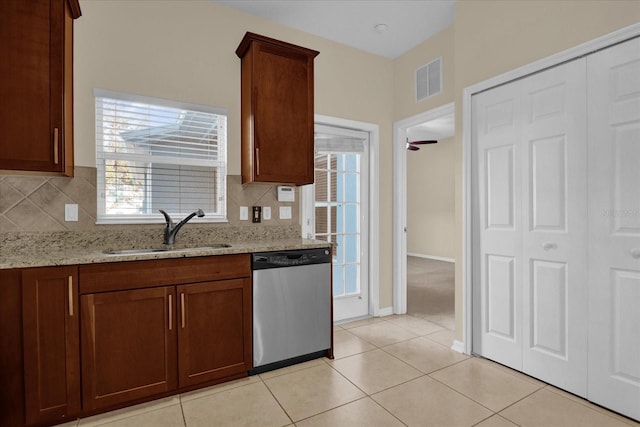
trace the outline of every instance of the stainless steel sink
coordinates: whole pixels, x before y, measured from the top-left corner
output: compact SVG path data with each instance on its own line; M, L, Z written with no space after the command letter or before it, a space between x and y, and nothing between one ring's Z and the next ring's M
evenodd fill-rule
M147 249L136 249L114 250L105 250L103 253L113 255L128 255L143 254L159 252L167 252L169 249L161 248L151 248Z
M149 248L129 249L115 250L109 249L104 251L105 254L114 255L129 255L146 254L162 252L192 251L218 249L231 247L231 245L226 243L214 243L208 245L195 247L178 245L156 248Z

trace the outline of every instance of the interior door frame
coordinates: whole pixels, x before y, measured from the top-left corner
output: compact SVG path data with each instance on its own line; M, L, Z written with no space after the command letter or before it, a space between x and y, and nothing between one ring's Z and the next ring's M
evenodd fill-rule
M577 58L635 37L640 36L640 22L552 55L515 69L467 87L463 89L462 118L462 212L463 239L462 274L462 302L463 306L462 333L462 341L458 346L460 350L467 354L472 354L472 338L473 318L472 314L473 298L473 272L472 257L474 248L472 238L473 234L472 177L472 107L471 96L494 87Z
M414 126L454 113L455 107L453 102L396 122L394 126L393 152L394 156L393 213L393 314L405 314L407 310L407 238L406 234L407 220L407 151L405 147L408 129Z
M368 312L369 316L377 317L382 315L379 305L379 219L378 213L380 209L379 200L379 125L370 123L316 114L314 118L314 124L338 127L367 132L369 136L369 181L368 198L369 206L368 247L369 256L368 269L368 281L369 291ZM302 234L304 238L311 232L310 225L306 220L305 208L313 205L313 200L310 200L311 192L306 190L302 186L301 195L301 226Z

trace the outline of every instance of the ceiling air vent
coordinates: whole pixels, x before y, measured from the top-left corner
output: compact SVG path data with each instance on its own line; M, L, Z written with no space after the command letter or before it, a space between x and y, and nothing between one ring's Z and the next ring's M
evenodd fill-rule
M440 57L415 70L416 72L416 103L430 97L434 96L442 92L442 58Z

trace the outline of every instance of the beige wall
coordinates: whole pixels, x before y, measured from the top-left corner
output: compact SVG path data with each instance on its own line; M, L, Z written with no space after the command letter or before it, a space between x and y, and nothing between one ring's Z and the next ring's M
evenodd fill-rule
M454 177L455 155L455 138L446 138L433 145L423 145L420 150L407 153L407 226L409 231L407 235L407 253L448 258L454 259L455 255L455 181Z
M379 216L380 260L374 260L380 268L380 308L392 305L392 164L391 131L393 116L393 61L264 20L210 1L95 1L81 0L83 16L75 22L74 79L75 156L77 166L95 166L93 87L221 107L228 109L228 174L240 174L240 60L234 53L246 30L318 50L320 54L315 61L315 113L377 124L380 128L380 199Z
M454 102L454 26L450 26L394 60L394 82L393 86L394 94L394 121L401 120L449 103ZM442 74L443 92L437 95L416 103L415 96L415 70L438 57L442 57L443 75Z
M492 77L630 25L640 22L640 2L635 0L623 1L507 1L460 0L456 2L454 39L455 71L456 133L455 150L456 172L455 196L456 204L456 260L463 260L462 231L462 93L464 88ZM456 264L456 339L462 339L463 304L462 297L462 261Z
M449 258L454 258L455 207L454 198L454 141L449 139L432 146L423 146L420 151L407 153L407 224L409 231L407 239L407 251L411 253ZM454 26L450 26L398 58L394 62L394 120L398 121L453 102L454 98ZM438 57L442 57L443 77L443 92L419 102L415 101L415 70Z

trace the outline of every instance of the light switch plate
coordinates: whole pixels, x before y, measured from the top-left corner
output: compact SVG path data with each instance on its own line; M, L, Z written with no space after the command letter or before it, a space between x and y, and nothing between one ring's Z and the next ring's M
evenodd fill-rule
M65 204L65 221L70 222L77 222L78 220L78 205L76 204Z
M269 206L264 206L262 212L263 220L271 220L271 207Z
M252 209L252 214L253 212L252 218L252 222L255 223L260 223L262 218L262 210L261 206L253 206Z
M241 220L245 221L249 219L248 211L248 207L246 206L241 206L239 216L240 214L240 220Z
M283 206L279 207L279 215L280 219L291 219L292 217L292 210L290 206Z

